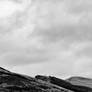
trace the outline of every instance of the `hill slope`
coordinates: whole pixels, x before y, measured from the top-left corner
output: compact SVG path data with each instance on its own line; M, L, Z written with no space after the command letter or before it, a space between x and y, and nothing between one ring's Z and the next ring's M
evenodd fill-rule
M0 68L0 92L92 92L92 88L88 86L80 85L76 85L72 83L70 83L72 82L68 80L64 80L51 76L43 76L39 75L35 76L35 78L28 76L15 73L9 71L1 67Z

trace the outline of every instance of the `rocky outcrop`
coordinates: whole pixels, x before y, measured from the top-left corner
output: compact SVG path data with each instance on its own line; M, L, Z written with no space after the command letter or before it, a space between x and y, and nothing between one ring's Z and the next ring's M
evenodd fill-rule
M28 76L15 73L14 73L2 68L0 68L0 92L92 92L92 88L91 88L87 86L79 85L75 85L68 80L64 80L51 76L43 76L39 75L35 76L35 78Z

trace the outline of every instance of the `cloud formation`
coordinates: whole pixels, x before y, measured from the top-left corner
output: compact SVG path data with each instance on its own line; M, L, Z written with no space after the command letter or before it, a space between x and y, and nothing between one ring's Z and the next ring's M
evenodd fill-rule
M28 6L25 11L15 13L13 16L6 18L1 20L0 25L0 65L3 66L13 67L12 69L16 71L19 71L16 69L19 69L22 73L21 69L30 74L30 72L35 73L51 74L55 74L57 76L62 76L75 75L79 74L81 75L90 77L92 75L88 72L90 72L92 64L91 62L92 58L91 57L92 53L91 48L92 42L92 31L91 33L92 28L91 23L92 25L92 1L90 0L67 0L38 0L32 0L30 4Z

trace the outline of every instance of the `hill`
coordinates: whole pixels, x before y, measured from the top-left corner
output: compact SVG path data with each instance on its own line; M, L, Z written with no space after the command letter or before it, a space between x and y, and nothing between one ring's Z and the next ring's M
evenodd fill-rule
M92 88L88 85L89 86L85 85L80 85L80 82L79 85L75 83L75 84L72 82L75 77L70 78L66 80L60 79L53 76L46 76L38 75L34 77L32 77L25 75L14 73L7 70L1 67L0 68L0 92L92 92ZM76 78L76 81L80 79L78 78ZM91 80L92 83L92 80L90 79L87 80ZM81 82L81 79L80 80Z

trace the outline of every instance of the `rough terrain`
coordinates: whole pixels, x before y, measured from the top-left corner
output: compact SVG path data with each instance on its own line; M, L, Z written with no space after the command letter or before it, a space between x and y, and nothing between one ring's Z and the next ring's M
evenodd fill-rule
M83 79L85 80L83 81L87 81L87 79L89 83L90 82L92 81L91 79L88 79L80 77L72 77L66 80L60 79L53 76L46 76L38 75L34 77L35 78L29 76L15 73L9 71L1 67L0 68L0 92L92 92L92 88L91 86L92 84L87 85L87 82L82 85ZM79 80L80 82L78 86L78 83L77 81ZM75 79L75 83L74 81Z

